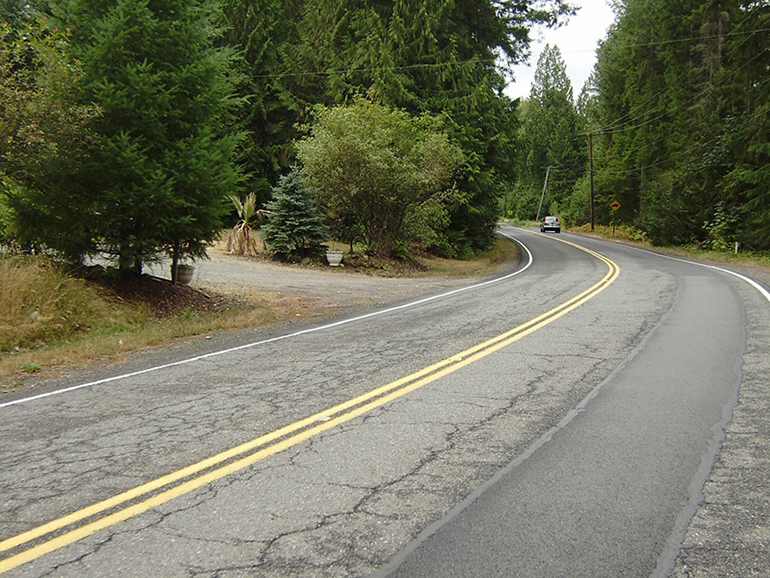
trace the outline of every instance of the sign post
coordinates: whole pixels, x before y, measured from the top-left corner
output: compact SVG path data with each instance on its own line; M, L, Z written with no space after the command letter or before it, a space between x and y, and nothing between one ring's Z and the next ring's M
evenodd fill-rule
M613 200L611 204L610 203L610 207L612 210L612 235L614 238L615 232L615 215L617 211L621 206L620 202L617 200Z

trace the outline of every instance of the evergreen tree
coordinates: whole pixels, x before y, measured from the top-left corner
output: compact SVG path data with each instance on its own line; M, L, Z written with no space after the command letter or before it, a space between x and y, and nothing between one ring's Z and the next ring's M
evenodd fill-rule
M426 112L445 116L450 137L459 144L465 154L466 170L458 186L459 192L450 208L449 243L445 252L460 256L485 248L492 242L502 194L513 183L516 125L515 104L502 93L507 83L503 69L498 68L499 54L506 63L519 62L525 55L529 41L528 26L534 22L555 23L559 17L571 12L571 8L561 0L543 2L472 0L457 2L450 0L391 1L371 3L354 0L327 0L305 4L299 32L301 41L290 60L294 64L292 90L299 103L311 103L320 94L327 105L348 102L354 95L364 93L384 104L418 114Z
M596 195L607 204L612 196L624 204L618 216L643 228L656 243L680 243L694 240L708 244L716 240L724 246L724 239L717 239L726 228L715 224L734 220L736 212L744 211L746 225L741 240L760 248L770 246L769 223L765 218L770 186L765 170L767 163L768 124L767 117L768 87L766 79L770 56L767 51L770 8L766 2L735 0L685 0L676 4L659 0L627 0L617 4L617 20L600 49L597 70L599 124L597 154Z
M243 78L238 91L248 103L240 112L243 116L243 127L248 131L242 163L248 175L247 188L255 192L258 202L269 200L271 188L282 174L286 173L295 161L293 141L297 135L295 125L301 120L304 113L288 89L284 76L291 67L287 51L298 42L298 27L303 0L225 0L223 14L226 25L226 42L240 52Z
M324 244L328 234L323 218L317 210L313 192L306 184L302 171L296 169L282 177L272 191L272 200L265 206L270 219L262 229L267 246L272 253L288 260L309 257L319 257L325 249Z
M222 216L226 211L226 195L237 187L241 177L233 161L240 136L230 128L235 77L232 73L233 52L215 47L217 12L207 0L61 0L54 8L63 26L73 27L73 53L82 61L84 98L97 104L102 114L89 125L99 139L86 161L72 168L69 185L46 195L35 195L27 219L38 218L40 240L54 249L62 249L57 236L45 228L45 216L63 208L73 227L79 227L83 253L99 249L116 256L122 272L141 272L143 262L165 252L176 261L184 255L200 257L222 228Z
M534 219L543 187L545 175L548 171L548 195L544 200L541 213L560 212L570 198L574 186L585 170L586 157L584 139L580 134L582 127L573 99L572 87L566 72L566 67L558 47L546 45L538 61L530 97L522 111L522 122L520 136L522 146L517 201L519 206L511 208L518 217Z
M727 64L723 70L720 89L721 100L730 106L724 114L723 124L731 127L725 132L727 144L734 152L734 163L719 181L718 186L724 190L723 197L740 210L744 225L740 240L751 247L770 250L770 83L767 72L770 67L770 51L766 48L770 42L770 7L765 1L744 2L742 10L733 12L735 34L724 40L724 60Z

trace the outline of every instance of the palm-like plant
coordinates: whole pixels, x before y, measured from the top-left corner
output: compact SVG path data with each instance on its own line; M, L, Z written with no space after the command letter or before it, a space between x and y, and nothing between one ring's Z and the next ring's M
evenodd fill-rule
M229 195L230 200L232 201L238 214L239 220L228 237L227 246L228 253L236 253L242 255L255 255L258 253L256 241L252 233L255 223L259 218L264 218L267 212L263 210L257 209L257 202L255 193L249 193L244 200L234 195Z

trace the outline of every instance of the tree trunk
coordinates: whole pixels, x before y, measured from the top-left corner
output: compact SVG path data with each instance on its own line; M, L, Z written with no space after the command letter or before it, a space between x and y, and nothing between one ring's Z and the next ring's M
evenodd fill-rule
M178 273L177 268L178 270L179 258L179 243L177 242L174 246L172 252L172 265L171 269L172 273L172 283L175 284L177 283Z

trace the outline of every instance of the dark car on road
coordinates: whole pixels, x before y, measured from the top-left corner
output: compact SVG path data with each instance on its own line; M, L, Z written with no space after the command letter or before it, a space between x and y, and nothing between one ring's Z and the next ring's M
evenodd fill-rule
M555 216L546 216L541 224L540 229L541 232L553 231L556 233L560 233L561 228L561 224L559 218Z

